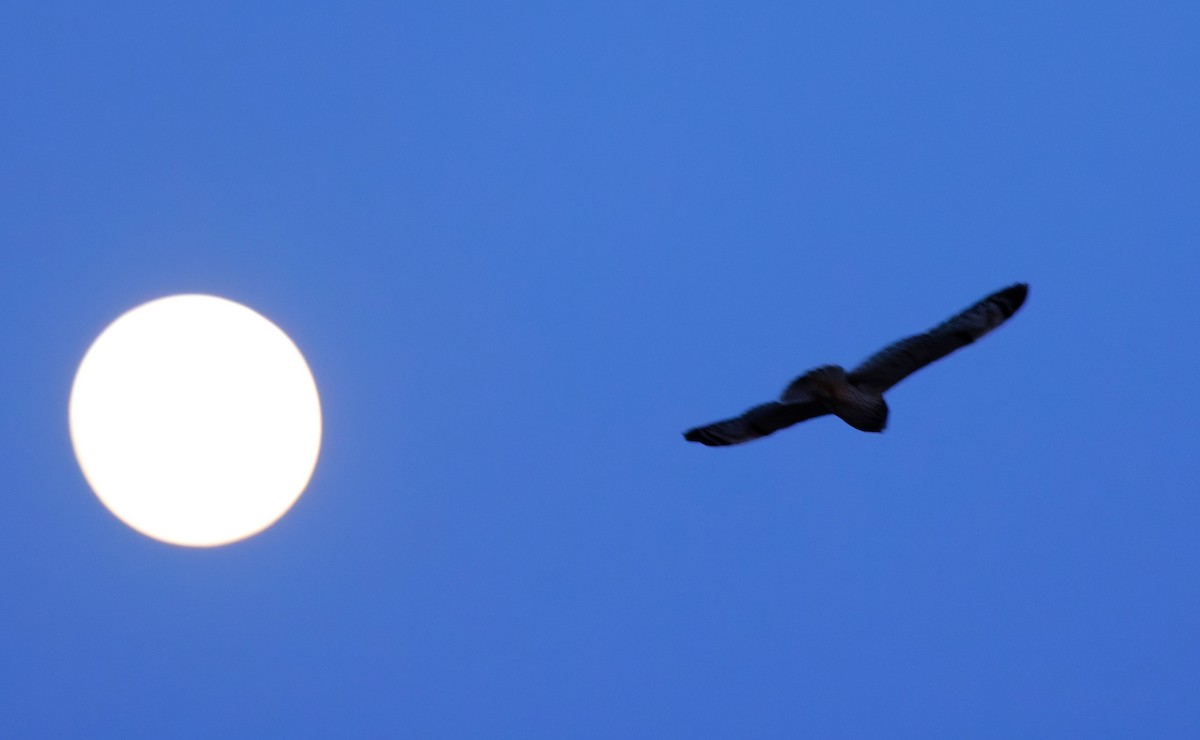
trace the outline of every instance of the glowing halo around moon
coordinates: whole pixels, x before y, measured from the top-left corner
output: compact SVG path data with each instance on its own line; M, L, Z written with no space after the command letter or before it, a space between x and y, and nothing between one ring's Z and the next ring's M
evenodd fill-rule
M315 381L300 351L284 332L255 311L232 301L209 295L174 295L145 303L120 316L97 337L81 361L70 395L69 420L74 451L89 485L104 505L121 521L149 537L177 545L204 547L228 544L261 532L287 512L303 492L315 468L321 440L321 409Z

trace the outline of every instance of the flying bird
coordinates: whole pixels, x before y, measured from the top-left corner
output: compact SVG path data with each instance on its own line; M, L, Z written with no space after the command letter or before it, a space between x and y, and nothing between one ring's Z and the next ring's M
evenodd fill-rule
M858 430L881 433L887 424L888 410L883 393L914 372L987 334L1008 319L1023 305L1028 293L1028 284L1017 283L992 294L927 332L899 340L873 355L849 372L837 365L825 365L809 371L791 382L783 392L780 399L753 407L738 417L691 429L683 434L685 439L710 446L735 445L763 437L802 421L833 413Z

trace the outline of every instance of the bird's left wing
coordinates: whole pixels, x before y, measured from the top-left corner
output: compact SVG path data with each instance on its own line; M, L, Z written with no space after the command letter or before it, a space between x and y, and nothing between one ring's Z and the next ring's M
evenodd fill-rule
M805 420L829 413L821 404L815 401L798 403L770 402L753 407L740 416L689 430L684 434L685 439L710 446L723 446L739 444L766 436L774 432Z
M1022 305L1027 297L1028 287L1025 283L1018 283L990 295L927 332L898 341L878 352L851 371L849 378L852 383L871 388L879 392L885 391L912 373L987 334L1012 316Z

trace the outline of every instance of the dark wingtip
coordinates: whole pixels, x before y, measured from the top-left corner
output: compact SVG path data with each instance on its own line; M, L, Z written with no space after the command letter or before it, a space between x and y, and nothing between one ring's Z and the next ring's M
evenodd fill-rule
M1023 305L1028 295L1029 287L1027 283L1016 283L996 293L994 297L999 299L1002 310L1004 310L1006 317L1010 317Z
M699 427L686 431L683 436L686 440L692 442L697 442L706 446L724 446L729 444L729 443L714 435L704 427Z

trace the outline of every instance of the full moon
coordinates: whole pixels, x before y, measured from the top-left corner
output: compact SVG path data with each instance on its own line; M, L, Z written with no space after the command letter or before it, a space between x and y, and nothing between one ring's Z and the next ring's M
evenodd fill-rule
M305 359L290 338L269 320L239 303L209 295L175 295L145 303L120 316L97 337L84 356L75 377L69 403L70 432L75 454L89 485L106 508L126 525L152 538L177 545L203 547L227 544L261 532L285 514L305 489L316 465L321 439L321 409L316 385Z

